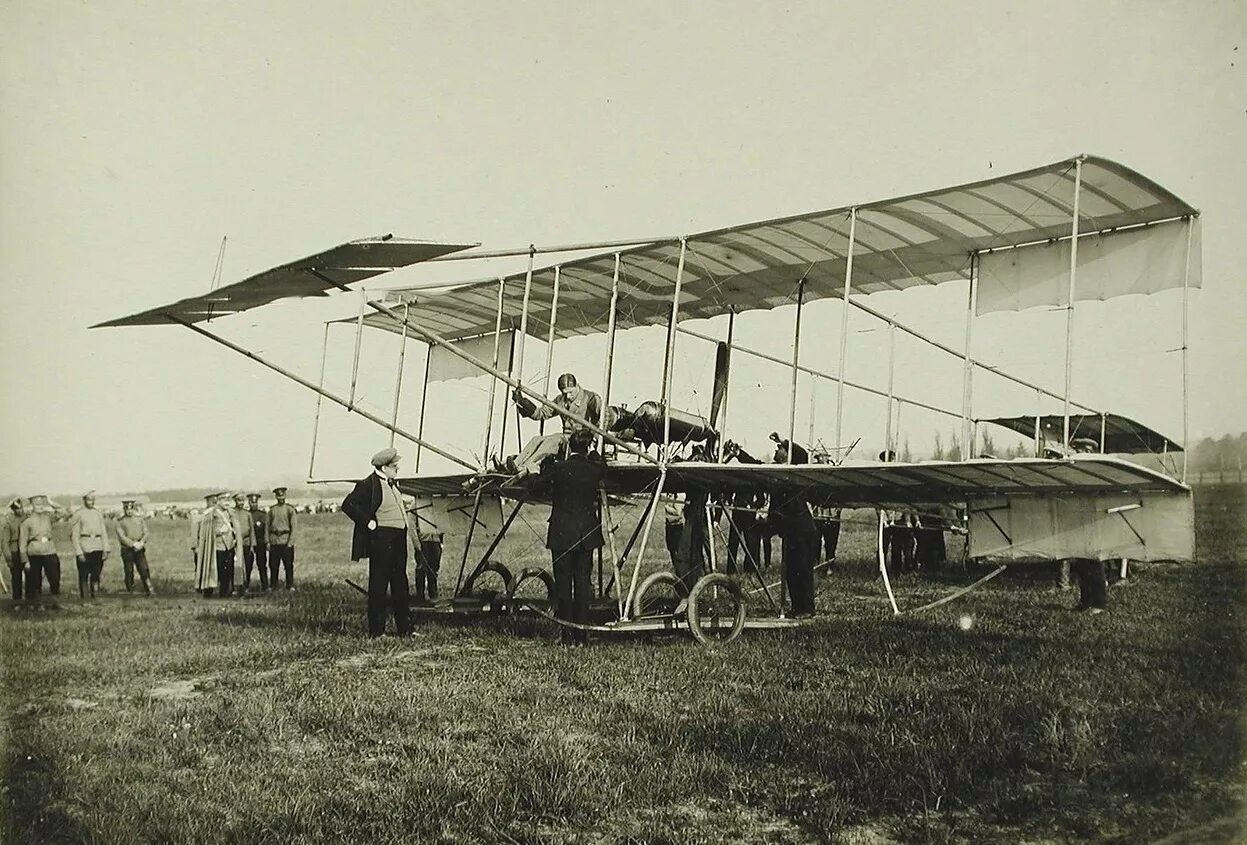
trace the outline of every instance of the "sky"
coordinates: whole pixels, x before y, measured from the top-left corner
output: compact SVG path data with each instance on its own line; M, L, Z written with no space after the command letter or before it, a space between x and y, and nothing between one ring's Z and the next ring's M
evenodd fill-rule
M1240 2L963 3L301 3L46 2L0 4L7 45L0 57L0 345L3 360L0 489L28 493L218 485L263 487L273 479L357 477L389 433L326 406L316 420L316 394L177 326L87 330L93 324L207 290L224 236L223 284L357 237L379 234L506 247L673 235L969 182L1089 153L1140 171L1203 212L1203 288L1190 295L1190 438L1247 430L1243 219L1247 219L1247 4ZM1129 414L1176 438L1182 432L1181 295L1174 291L1086 305L1076 312L1074 394L1093 406ZM354 314L359 300L344 294L321 301L293 301L213 322L212 329L314 380L320 371L323 321ZM1064 315L1032 312L976 319L976 354L1056 389L1063 376ZM761 453L767 432L789 424L786 369L735 360L728 432ZM432 386L424 421L429 438L465 456L480 455L488 379ZM868 303L961 346L965 285L951 283L932 290L870 296ZM960 365L916 344L897 345L898 392L959 407ZM622 334L611 396L632 403L656 397L663 333L645 329ZM371 335L364 340L356 388L361 404L388 418L393 410L397 341ZM680 340L675 404L704 411L713 362L706 343ZM811 305L803 329L802 360L834 371L838 351L839 303ZM857 316L850 323L849 376L881 384L887 333ZM785 358L791 351L791 308L740 319L741 341ZM799 386L797 431L828 441L836 388L829 382ZM588 387L602 382L603 347L592 337L555 346L554 370L575 369ZM393 285L474 279L523 266L436 264L394 274ZM326 386L348 393L355 339L349 326L331 329ZM990 386L976 378L975 415L1033 412L1035 396ZM399 424L418 426L423 349L408 345ZM882 405L845 405L845 440L881 441ZM898 424L917 452L929 451L934 432L957 427L910 410ZM527 345L526 379L545 369L541 342ZM415 447L401 442L408 471ZM449 468L427 458L422 472Z

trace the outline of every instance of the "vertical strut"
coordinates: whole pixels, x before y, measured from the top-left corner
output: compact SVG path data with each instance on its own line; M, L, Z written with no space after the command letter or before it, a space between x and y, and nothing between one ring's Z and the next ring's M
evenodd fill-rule
M1181 340L1182 360L1182 393L1183 397L1182 410L1183 462L1181 480L1184 484L1186 480L1190 446L1189 437L1189 361L1188 354L1189 342L1188 319L1189 314L1190 266L1194 226L1197 218L1192 216L1188 221L1186 257L1184 267L1182 294L1182 336Z
M1067 309L1064 394L1063 417L1063 447L1068 448L1070 433L1070 398L1072 382L1072 355L1074 316L1074 306L1076 290L1076 267L1078 251L1079 217L1079 209L1081 186L1082 157L1075 161L1075 177L1073 203L1071 249Z
M314 465L318 440L319 419L322 404L325 376L327 353L327 344L329 329L331 323L327 321L324 326L322 349L322 357L319 381L317 387L317 400L314 421L311 454L309 462L308 479L314 478Z
M402 382L403 378L405 362L405 354L407 335L407 326L405 322L409 312L409 303L404 303L404 323L401 335L400 353L396 377L395 395L393 404L392 423L396 428L398 422ZM390 446L394 446L395 432L393 427L390 432Z
M421 391L421 398L417 432L419 437L423 439L426 406L432 353L434 348L432 344L427 344L426 361ZM421 445L418 441L416 448L415 461L415 471L418 475L420 465L421 453Z
M795 437L797 391L798 385L801 323L804 293L806 281L804 275L798 283L797 304L794 325L794 330L790 401L789 417L790 421L786 462L792 464L793 444Z
M362 337L362 330L367 297L366 290L360 288L361 295L359 313L357 321L357 331L349 396L349 403L353 407L355 400L357 379L359 367Z
M687 237L681 237L680 248L668 333L668 340L665 358L662 391L664 433L662 443L664 464L670 457L670 406L676 337L676 329L687 247Z
M888 320L888 340L889 344L888 365L887 410L885 428L885 451L894 450L893 441L893 429L892 425L894 392L895 364L895 321Z
M546 357L544 370L542 394L548 396L552 365L552 356L557 318L560 282L561 267L556 265L554 269L554 278L550 321L547 339ZM539 431L544 435L545 419L540 421Z
M855 231L857 219L857 207L850 210L850 226L846 262L845 278L842 295L842 312L837 397L836 420L834 431L835 447L840 447L842 439L844 380L846 366L848 321L855 241Z
M600 425L606 430L609 426L607 411L610 402L616 327L616 309L617 305L620 267L620 254L615 252L611 294L608 319L607 344L603 381L602 405ZM605 439L599 435L598 440L598 450L600 454L604 454ZM616 572L618 567L616 560Z
M488 468L497 383L497 379L491 376L486 417L486 423L482 451L481 464L483 468ZM499 363L502 315L505 287L505 278L500 278L497 299L493 355L492 365L496 371Z
M962 409L962 426L963 460L973 457L971 425L973 365L971 345L973 318L976 306L978 258L977 254L971 254L971 260L965 331Z

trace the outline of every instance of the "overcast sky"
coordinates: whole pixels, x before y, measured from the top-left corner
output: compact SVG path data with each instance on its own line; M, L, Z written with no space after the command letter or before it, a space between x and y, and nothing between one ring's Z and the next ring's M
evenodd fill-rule
M206 290L225 235L223 281L228 282L350 239L382 233L500 247L670 235L895 196L1004 174L1085 153L1111 158L1150 177L1203 211L1203 289L1191 294L1191 437L1247 429L1247 357L1244 346L1247 191L1247 5L1241 2L847 3L141 3L9 2L0 7L6 45L0 56L0 239L3 473L0 490L61 492L218 484L254 486L307 475L316 396L235 354L177 327L86 330L92 324ZM1181 436L1180 293L1079 305L1074 393L1097 407L1128 413L1174 437ZM282 304L212 323L215 329L315 379L323 320L351 314L358 304L343 294L326 302ZM976 349L989 360L1059 389L1063 373L1062 314L987 316L976 322ZM743 364L733 375L730 429L758 451L787 418L784 370ZM430 390L426 430L462 455L480 451L485 379ZM314 476L354 476L389 434L324 411ZM871 299L869 303L961 344L964 284ZM661 331L629 332L614 390L621 401L655 398L662 352ZM959 366L912 348L897 389L960 406ZM396 346L390 338L369 338L358 387L365 404L388 418L392 409ZM682 342L677 382L683 406L704 410L712 363L704 347ZM811 306L802 359L835 369L838 305ZM835 385L802 386L798 431L829 442ZM741 321L745 342L785 356L792 318L782 310ZM855 319L849 361L855 376L877 378L884 331ZM555 369L575 369L591 387L601 381L602 349L590 338L558 350ZM332 332L329 384L348 391L353 340L349 327ZM881 440L882 410L866 404L846 412L846 439ZM415 429L423 352L410 348L400 420ZM992 394L984 384L975 414L1033 412L1034 395ZM404 272L394 284L475 277L484 271L447 263ZM900 422L920 452L938 424L912 413ZM545 362L535 342L525 363L530 379ZM752 391L779 386L778 401Z

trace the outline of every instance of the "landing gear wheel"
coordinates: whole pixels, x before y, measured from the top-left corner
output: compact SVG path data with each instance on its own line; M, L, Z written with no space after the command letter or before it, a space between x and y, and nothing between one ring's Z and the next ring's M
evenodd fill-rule
M510 572L504 565L489 560L465 582L461 595L474 597L486 602L496 611L501 610L506 598L510 594L514 580Z
M743 629L747 610L742 592L738 584L726 575L719 573L705 575L695 583L688 597L687 618L690 631L699 642L709 645L726 643L736 638Z
M554 603L555 583L552 575L549 571L535 567L530 567L524 569L511 585L508 591L508 609L513 611L529 600L542 601L542 599L526 596L517 596L521 587L528 582L536 580L544 584L545 590L544 602L548 608L552 608Z
M643 579L636 592L633 602L633 618L667 615L673 614L681 599L685 597L684 583L672 572L660 571L652 573Z

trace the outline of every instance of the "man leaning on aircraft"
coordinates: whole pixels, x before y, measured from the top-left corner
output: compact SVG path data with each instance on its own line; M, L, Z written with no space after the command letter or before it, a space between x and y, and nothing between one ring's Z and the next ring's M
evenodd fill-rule
M550 405L539 406L524 396L518 388L513 392L513 399L521 416L540 421L559 415L556 408L560 408L600 426L603 422L601 397L595 393L579 386L574 374L564 373L556 380L560 394L552 399ZM520 454L508 460L505 466L506 471L521 477L533 474L539 471L544 460L561 452L570 435L586 427L564 415L562 419L562 433L539 435L529 440Z

